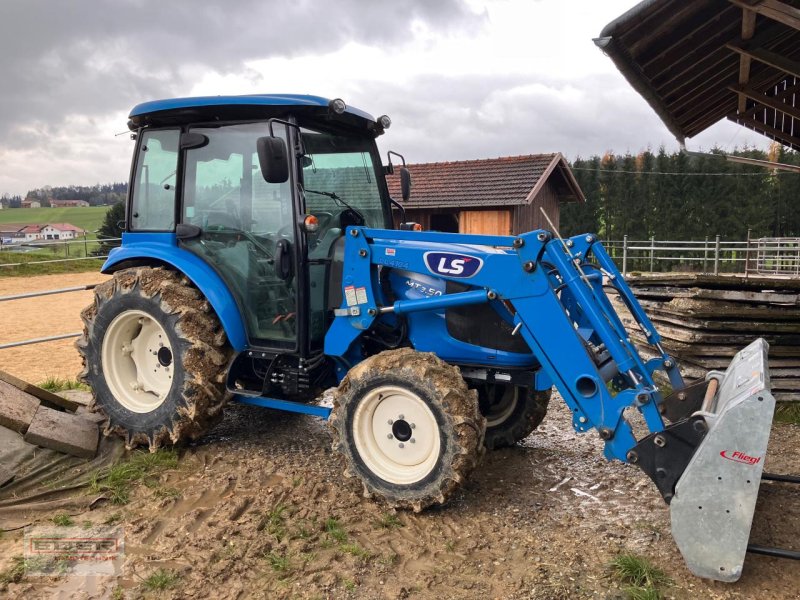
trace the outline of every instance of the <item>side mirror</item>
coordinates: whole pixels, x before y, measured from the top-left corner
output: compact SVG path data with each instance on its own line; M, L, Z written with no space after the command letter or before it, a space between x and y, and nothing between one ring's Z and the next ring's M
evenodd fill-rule
M410 198L411 192L412 183L411 179L411 175L409 171L406 167L400 167L401 195L404 202Z
M271 183L283 183L289 180L288 152L284 140L280 138L266 136L257 139L257 151L261 172L266 182Z

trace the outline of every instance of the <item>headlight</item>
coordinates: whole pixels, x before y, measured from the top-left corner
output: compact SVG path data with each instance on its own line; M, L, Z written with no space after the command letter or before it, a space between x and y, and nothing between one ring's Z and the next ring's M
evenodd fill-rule
M346 109L346 103L342 99L338 98L330 101L328 106L330 110L336 114L342 114Z

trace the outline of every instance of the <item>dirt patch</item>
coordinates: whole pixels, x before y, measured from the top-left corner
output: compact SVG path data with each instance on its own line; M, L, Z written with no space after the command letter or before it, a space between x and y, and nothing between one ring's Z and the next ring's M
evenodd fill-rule
M465 487L445 507L420 513L394 512L362 497L360 484L342 477L339 459L330 452L331 439L323 421L234 404L227 406L225 419L206 436L183 451L179 469L162 475L157 485L137 488L131 503L123 507L105 506L73 518L100 523L119 512L126 531L127 570L121 582L32 579L8 586L11 598L108 596L118 584L129 598L146 597L143 581L160 568L180 575L177 584L156 596L167 598L467 598L494 599L621 598L625 596L608 574L607 563L623 550L644 555L676 582L665 594L675 598L795 598L800 580L795 563L750 555L740 582L732 585L699 580L688 572L669 533L669 512L651 482L635 467L604 461L597 436L572 433L570 414L556 396L540 429L515 448L488 453ZM800 492L784 484L763 484L752 540L767 544L795 544L800 529ZM768 471L789 472L797 469L800 427L776 424L767 462ZM22 550L21 534L12 531L0 539L0 571Z
M85 291L4 302L0 305L0 344L82 331L83 327L80 317L81 310L92 302L92 291ZM81 360L74 346L74 338L58 341L0 350L0 368L24 380L38 383L50 377L72 379L76 378L81 369ZM80 286L105 281L108 277L99 273L89 273L46 275L21 278L0 278L0 296Z

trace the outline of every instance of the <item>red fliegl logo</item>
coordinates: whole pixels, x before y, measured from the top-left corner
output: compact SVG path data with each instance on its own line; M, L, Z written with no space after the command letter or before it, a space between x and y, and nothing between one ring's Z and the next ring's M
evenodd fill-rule
M738 451L723 450L719 454L724 458L736 462L751 465L756 465L761 461L761 457L750 456L745 453Z

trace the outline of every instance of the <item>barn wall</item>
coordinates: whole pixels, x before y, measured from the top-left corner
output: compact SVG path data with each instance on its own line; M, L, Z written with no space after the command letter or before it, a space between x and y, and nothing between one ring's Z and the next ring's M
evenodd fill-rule
M559 199L552 183L548 180L530 205L523 205L515 207L511 233L515 235L538 229L551 229L541 212L540 207L544 209L556 228L560 228L560 212Z
M497 235L507 235L511 234L512 215L510 210L493 210L491 211L462 211L459 220L460 228L459 232L464 233Z

